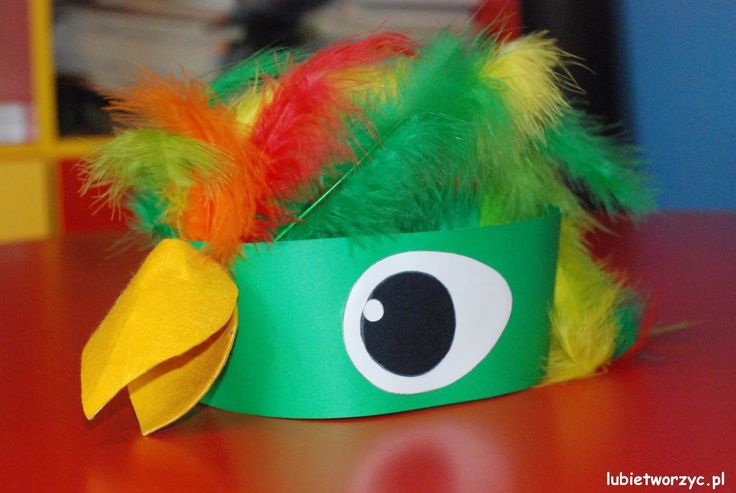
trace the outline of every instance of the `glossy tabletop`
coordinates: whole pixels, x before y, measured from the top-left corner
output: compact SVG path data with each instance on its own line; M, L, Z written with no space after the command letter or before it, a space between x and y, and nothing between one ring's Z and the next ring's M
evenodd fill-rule
M289 420L247 416L199 406L183 420L149 437L141 437L126 395L119 395L92 423L84 420L79 397L79 359L84 342L136 269L145 252L128 251L110 258L109 249L117 237L110 233L0 246L0 491L70 491L91 492L182 491L327 492L646 491L646 487L606 487L607 474L703 476L705 482L722 473L726 484L719 491L736 491L736 308L736 213L669 213L655 215L638 229L628 224L613 226L615 235L594 238L595 250L628 273L629 278L656 301L656 328L671 328L687 321L687 329L660 331L638 355L588 379L533 389L488 400L381 417L335 420ZM695 485L691 491L711 491L711 487ZM688 491L687 485L665 491Z

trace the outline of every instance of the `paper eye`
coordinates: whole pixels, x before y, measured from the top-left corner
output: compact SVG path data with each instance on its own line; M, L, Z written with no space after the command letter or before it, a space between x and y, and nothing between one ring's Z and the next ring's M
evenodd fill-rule
M474 259L453 253L426 251L411 251L390 256L370 266L354 284L344 309L343 333L346 350L356 369L375 386L388 392L400 394L414 394L442 388L462 378L486 357L498 340L510 317L512 305L512 294L507 282L496 270Z

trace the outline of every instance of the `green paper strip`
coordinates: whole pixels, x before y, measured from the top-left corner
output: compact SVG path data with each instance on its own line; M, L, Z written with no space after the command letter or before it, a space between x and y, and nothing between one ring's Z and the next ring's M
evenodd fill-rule
M480 399L517 391L537 384L542 377L549 344L549 309L552 300L559 235L560 216L557 211L534 220L465 230L405 234L385 237L338 238L279 242L271 245L245 245L245 258L235 263L234 275L239 291L240 330L225 370L202 402L223 409L257 415L297 418L334 418L382 414ZM397 394L384 391L373 385L355 368L346 351L343 338L343 318L345 305L352 288L363 272L377 262L392 255L410 251L450 252L478 260L501 274L511 288L513 305L508 324L490 353L466 375L445 387L416 394Z

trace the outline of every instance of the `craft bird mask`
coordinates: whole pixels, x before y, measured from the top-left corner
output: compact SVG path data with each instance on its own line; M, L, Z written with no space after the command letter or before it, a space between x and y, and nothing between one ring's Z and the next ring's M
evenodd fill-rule
M540 33L506 43L443 32L423 47L402 34L382 33L339 41L307 57L280 51L259 53L207 84L144 73L135 84L114 94L109 109L126 127L92 153L85 166L87 189L102 189L102 199L133 212L132 228L151 237L156 246L88 342L82 356L82 404L90 420L120 389L127 387L144 435L178 419L200 401L241 412L288 417L340 417L386 413L488 397L535 385L589 375L631 347L640 323L641 303L623 281L589 256L583 236L597 225L575 192L584 190L594 205L608 213L641 215L653 205L634 149L602 135L602 126L567 103L561 89L573 84L564 67L568 57Z

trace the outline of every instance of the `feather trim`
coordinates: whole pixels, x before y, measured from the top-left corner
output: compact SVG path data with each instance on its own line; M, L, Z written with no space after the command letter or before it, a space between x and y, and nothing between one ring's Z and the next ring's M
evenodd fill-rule
M554 40L545 37L545 33L536 33L500 45L488 59L483 68L483 76L499 81L503 84L503 96L510 109L515 130L523 142L527 139L544 142L546 128L557 123L561 112L570 106L562 92L563 88L580 91L564 65L572 58L556 46Z
M268 240L279 225L292 219L284 202L298 200L308 195L324 174L329 173L333 165L339 162L355 161L355 155L350 145L350 125L363 122L362 109L351 99L351 93L366 81L357 75L364 70L369 73L376 70L376 65L387 62L398 55L413 55L414 41L404 36L392 33L379 33L359 40L347 39L317 52L309 59L285 73L279 81L266 81L266 90L270 93L266 104L261 105L250 140L262 153L266 187L262 188L257 207L259 219L258 227L246 237L246 241Z
M620 210L639 218L654 208L654 202L646 175L642 171L642 162L637 149L605 134L606 128L593 118L577 110L569 110L564 113L558 125L552 127L548 130L544 152L553 159L553 164L570 178L573 183L587 191L594 204L600 206L610 214Z
M481 59L478 53L468 50L464 39L444 33L420 53L417 59L400 66L389 80L397 89L385 91L366 103L371 130L356 128L353 147L361 152L359 163L340 165L341 178L317 200L318 206L308 208L302 219L288 234L289 239L370 234L384 234L468 226L478 223L479 182L486 172L480 157L483 150L504 148L501 136L508 116L497 92L481 81L479 75Z

